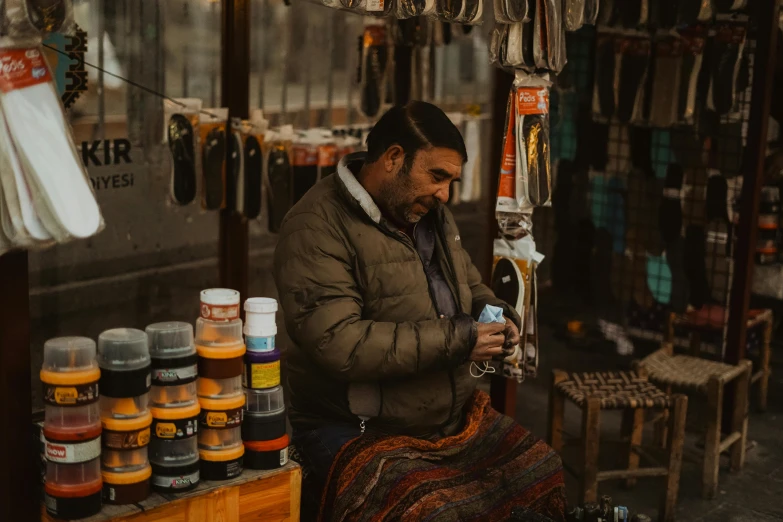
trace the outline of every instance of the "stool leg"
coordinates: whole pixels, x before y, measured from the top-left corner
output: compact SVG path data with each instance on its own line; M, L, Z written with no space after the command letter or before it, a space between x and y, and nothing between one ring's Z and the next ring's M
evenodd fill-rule
M580 481L580 505L589 502L596 502L598 498L598 484L597 480L600 437L600 399L592 398L586 400L583 409L582 437L583 451L583 463Z
M667 439L668 426L670 415L670 410L667 408L662 411L661 418L656 421L654 428L655 437L654 442L657 447L665 448ZM672 395L672 385L667 385L665 389L666 395Z
M628 443L627 452L627 459L624 466L630 471L638 470L640 459L639 455L634 449L635 446L640 446L642 442L645 416L645 410L640 408L628 409L623 412L622 437ZM627 488L633 488L637 482L637 478L628 478L625 483Z
M767 407L767 397L771 370L770 369L772 327L772 323L770 318L765 327L764 336L761 348L760 359L760 363L762 375L759 381L758 392L758 409L762 412L766 411Z
M717 493L720 458L719 450L721 439L721 431L723 400L723 383L717 377L711 377L707 385L707 422L703 468L703 481L702 494L705 499L713 499Z
M685 434L688 398L684 395L674 395L673 400L673 408L671 413L667 447L668 473L666 477L666 485L661 505L659 518L660 522L674 522L675 508L678 494Z
M555 452L561 453L563 444L562 430L564 419L565 398L557 389L557 384L568 379L568 373L558 370L553 370L551 379L549 403L549 413L548 435L547 439L549 444Z
M752 368L752 363L748 360L742 360L739 365L745 366L745 371L737 378L735 388L735 396L732 420L732 431L741 433L740 439L732 445L731 452L731 471L739 471L744 467L745 459L746 445L748 422L748 413L749 391Z

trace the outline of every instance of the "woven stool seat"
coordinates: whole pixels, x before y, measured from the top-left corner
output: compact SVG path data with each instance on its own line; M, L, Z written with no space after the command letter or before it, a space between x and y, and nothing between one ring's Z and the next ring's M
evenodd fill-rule
M648 378L635 372L621 372L604 372L574 373L568 374L568 379L558 383L556 388L578 406L583 407L588 398L600 398L601 409L656 408L670 408L670 397L648 380Z
M690 356L680 355L670 355L663 350L658 350L641 361L640 365L648 374L650 380L658 384L675 386L675 387L691 389L705 393L710 378L715 377L724 382L728 382L738 374L738 367L720 362L712 361Z

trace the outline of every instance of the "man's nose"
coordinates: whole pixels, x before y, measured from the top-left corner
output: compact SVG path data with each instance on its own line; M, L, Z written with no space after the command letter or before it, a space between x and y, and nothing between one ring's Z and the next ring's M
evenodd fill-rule
M434 195L437 200L442 204L446 204L449 200L449 185L438 189Z

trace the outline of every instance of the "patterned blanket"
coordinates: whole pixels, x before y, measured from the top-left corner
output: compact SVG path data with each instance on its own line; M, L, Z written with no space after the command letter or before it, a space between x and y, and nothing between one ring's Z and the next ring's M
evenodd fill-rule
M476 521L496 521L507 520L514 506L523 506L557 521L564 520L565 496L562 462L554 451L509 418L492 409L488 395L478 390L469 404L466 426L460 434L434 442L408 437L385 437L368 433L354 440L343 448L333 464L323 498L319 518L320 522L376 522L393 520L431 522Z

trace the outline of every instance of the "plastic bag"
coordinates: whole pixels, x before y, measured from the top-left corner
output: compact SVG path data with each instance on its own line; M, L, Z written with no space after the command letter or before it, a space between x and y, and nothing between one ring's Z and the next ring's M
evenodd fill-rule
M650 64L651 50L651 41L645 37L625 37L619 41L620 67L617 97L617 119L623 123L643 123L645 118L643 113L647 82Z
M534 31L534 59L537 68L559 73L565 67L567 60L565 38L565 26L562 20L563 0L538 0L535 16Z
M5 0L5 35L15 40L32 37L41 37L51 33L71 34L75 28L73 9L73 4L71 0Z
M522 22L527 20L529 16L529 4L537 0L494 0L495 21L498 23L509 24Z
M563 0L564 4L564 16L565 26L567 31L576 31L584 25L585 21L586 0Z
M293 193L291 155L292 142L294 138L293 128L289 125L285 125L275 132L269 132L264 144L264 152L263 179L266 190L269 219L269 231L275 233L279 231L285 216L293 205Z
M483 23L483 18L484 0L435 0L435 11L434 16L440 20L451 23L456 23L472 25L477 25Z
M698 85L703 63L704 51L706 40L703 29L696 27L681 32L683 50L681 63L680 82L678 101L678 119L680 123L691 125L695 123L695 114Z
M596 23L598 18L600 5L599 4L599 0L584 0L584 24L589 25L596 25Z
M664 36L655 41L655 68L653 76L650 109L649 124L655 127L668 127L678 122L678 110L683 54L682 40L678 37Z
M747 28L745 23L724 22L716 25L715 29L714 44L711 63L708 65L710 82L707 97L707 107L720 115L724 115L734 112L736 101L736 92L738 75L745 45Z
M548 206L551 202L551 177L549 131L549 82L547 77L531 75L520 70L517 74L509 98L507 113L507 127L504 135L502 160L496 208L496 214L503 237L520 238L530 233L532 209L537 206Z
M9 138L30 190L35 212L46 230L56 241L61 242L74 238L87 238L99 232L103 227L102 216L81 158L74 144L70 127L66 121L60 98L55 88L50 71L40 47L1 49L0 58L4 65L0 73L0 107L5 118Z
M237 157L241 162L241 178L237 184L237 196L235 208L237 212L249 219L256 219L261 213L263 193L262 189L263 179L263 147L265 140L265 135L268 129L268 123L264 118L261 109L255 109L252 114L250 120L242 121L237 127L241 137L241 148L242 154L241 158Z
M428 16L434 14L435 10L435 0L396 0L395 11L395 18L399 19L403 19L421 16Z
M187 205L194 201L201 183L201 156L195 152L200 148L200 135L199 126L200 122L201 100L193 98L168 100L164 100L164 119L166 128L163 134L171 155L170 196L173 202L180 205Z
M386 27L382 25L370 25L365 28L361 41L360 72L360 88L361 92L360 103L360 111L369 118L374 118L380 113L386 97L386 92L390 63Z

